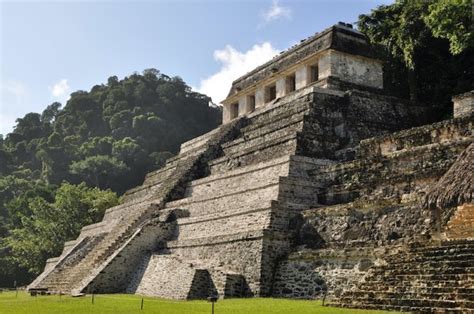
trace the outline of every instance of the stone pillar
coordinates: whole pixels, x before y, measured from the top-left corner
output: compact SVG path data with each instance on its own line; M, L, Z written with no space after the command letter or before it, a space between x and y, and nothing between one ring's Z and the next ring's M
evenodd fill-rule
M472 115L474 112L474 90L458 95L452 97L453 107L453 117L455 118Z
M297 90L306 86L310 83L310 78L309 67L306 65L302 65L296 70L295 77L295 86Z
M239 116L243 115L247 113L247 99L245 95L239 98L238 104L238 108Z
M239 116L242 115L246 114L253 111L255 108L255 99L253 95L245 95L239 98Z
M222 118L223 124L224 124L230 121L230 107L229 109L230 105L229 104L225 104L224 106L223 104L223 120Z
M276 81L276 98L278 98L282 97L286 95L286 77L282 77Z
M265 103L265 89L266 88L262 87L258 89L257 90L255 96L255 105L256 107L260 107L264 105Z
M325 51L327 52L323 52L323 53L318 60L318 79L325 79L331 75L331 51Z

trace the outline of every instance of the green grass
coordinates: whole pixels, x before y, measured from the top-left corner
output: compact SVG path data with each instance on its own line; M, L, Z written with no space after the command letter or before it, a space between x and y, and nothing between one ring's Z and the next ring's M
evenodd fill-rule
M17 297L15 292L2 292L0 296L0 314L17 313L33 314L76 313L112 313L116 314L123 313L138 313L142 314L149 313L211 313L211 304L205 301L174 301L144 297L144 309L140 311L141 296L117 294L101 295L95 295L93 305L91 296L76 298L65 296L60 297L56 295L31 297L26 292L19 292ZM384 312L333 308L322 306L320 301L311 301L264 298L252 298L248 299L235 299L219 300L215 305L215 314L233 314L264 313L279 314L296 313L300 314L309 313L380 313Z

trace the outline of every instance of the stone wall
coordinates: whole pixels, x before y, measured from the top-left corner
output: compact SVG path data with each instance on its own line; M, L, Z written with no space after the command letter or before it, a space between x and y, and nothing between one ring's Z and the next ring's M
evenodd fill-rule
M414 204L400 204L395 200L382 200L378 202L367 202L357 201L347 204L336 205L304 211L300 222L296 222L298 227L295 239L295 245L303 245L309 248L342 247L350 247L362 245L384 246L404 241L408 241L418 238L428 238L430 231L430 212L421 210Z
M383 250L372 247L367 247L361 246L357 248L352 248L340 249L336 248L315 250L309 249L301 249L293 253L280 263L277 269L273 289L273 296L277 297L311 299L322 298L326 296L335 297L339 295L344 291L356 285L367 273L371 266L381 263L380 256L383 256Z
M474 113L474 90L463 94L455 96L452 98L453 104L453 114L454 118L473 115Z
M180 241L168 243L167 247L169 252L181 260L185 261L211 272L219 271L223 273L228 273L239 274L244 277L252 295L260 295L262 281L260 277L261 270L262 248L262 239L263 235L260 230L259 232L248 232L210 238L196 239L193 241Z
M426 108L409 103L392 97L375 94L369 92L353 90L342 95L334 95L323 93L311 93L306 95L306 101L312 104L311 109L305 117L304 127L298 139L296 154L320 158L344 160L354 158L354 149L360 141L377 135L386 134L406 128L421 125L429 121L430 116L425 114Z
M382 265L387 262L384 258L387 251L392 253L408 243L429 241L434 233L434 213L419 206L429 187L445 173L460 154L473 140L472 127L472 118L466 117L441 122L370 139L361 142L354 152L357 159L341 163L330 163L318 165L307 172L319 186L318 200L321 206L312 209L308 209L293 217L289 227L293 236L291 243L293 251L278 264L272 295L295 298L317 298L327 293L333 297L356 286L366 275L368 269L374 265ZM453 211L445 211L444 224L449 221Z
M383 74L381 62L377 60L354 55L349 53L340 52L336 50L328 50L322 53L318 63L319 71L319 78L335 77L347 82L363 86L382 89L383 87Z
M143 295L159 297L171 299L187 299L193 280L196 275L196 269L192 263L186 263L171 255L157 254L152 254L144 259L145 264L138 268L136 272L142 272L141 276L138 276L131 282L127 291Z

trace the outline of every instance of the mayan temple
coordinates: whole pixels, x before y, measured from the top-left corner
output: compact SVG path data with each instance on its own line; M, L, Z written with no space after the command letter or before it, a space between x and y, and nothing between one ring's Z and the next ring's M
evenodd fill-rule
M440 121L427 105L393 97L384 93L382 61L377 59L365 36L346 23L340 23L308 38L233 82L228 96L223 102L223 124L215 130L182 144L178 155L168 160L164 167L147 175L142 185L126 192L121 205L108 209L101 222L84 227L77 239L65 243L61 256L49 259L43 273L29 286L29 290L46 289L53 293L131 293L175 299L198 299L217 294L222 298L259 296L312 299L326 297L329 304L346 307L408 311L474 312L474 165L473 123L474 90L453 97L453 119Z

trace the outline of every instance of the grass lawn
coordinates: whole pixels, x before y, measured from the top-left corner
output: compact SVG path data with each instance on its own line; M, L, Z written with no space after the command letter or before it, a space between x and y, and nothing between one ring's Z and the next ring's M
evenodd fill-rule
M144 309L140 310L141 296L119 294L95 295L93 305L91 296L76 298L65 296L43 296L32 297L24 292L19 292L17 298L15 292L2 292L0 296L0 314L17 313L31 314L54 313L85 313L89 314L96 313L178 313L211 313L211 304L205 301L174 301L145 297L144 302ZM228 314L269 313L273 314L282 313L296 313L301 314L310 313L385 313L383 312L358 310L323 307L320 301L309 301L265 298L252 298L250 299L235 299L219 300L215 305L215 314Z

